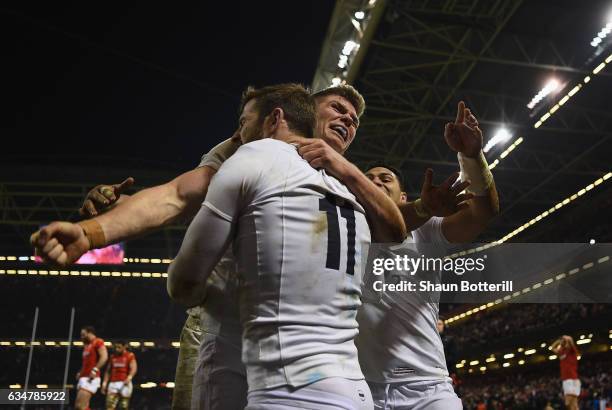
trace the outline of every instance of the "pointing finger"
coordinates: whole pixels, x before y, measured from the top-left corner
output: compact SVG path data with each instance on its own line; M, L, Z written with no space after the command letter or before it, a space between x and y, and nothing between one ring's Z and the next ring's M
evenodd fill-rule
M465 104L463 101L459 101L458 106L457 114L456 118L455 123L461 123L464 121L465 117Z
M431 188L433 179L433 171L431 168L427 168L425 172L423 186L425 188Z

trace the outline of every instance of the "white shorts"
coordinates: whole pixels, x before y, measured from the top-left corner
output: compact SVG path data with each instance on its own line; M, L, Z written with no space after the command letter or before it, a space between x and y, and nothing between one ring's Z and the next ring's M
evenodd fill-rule
M191 408L202 410L243 410L247 403L247 393L248 389L245 370L240 360L240 348L227 343L222 337L203 331L199 355L194 375L193 383ZM227 361L229 356L235 356L237 360Z
M126 383L122 381L117 381L108 383L108 394L117 394L122 397L127 398L131 397L133 389L132 383Z
M439 380L391 383L386 384L382 383L368 383L372 392L374 403L374 408L382 410L459 410L463 409L462 401L458 397L454 391L450 379L446 380Z
M338 377L330 377L296 389L286 386L252 391L248 393L248 403L245 410L278 410L302 408L317 410L371 410L373 406L372 397L367 384L364 380L351 380Z
M91 379L88 377L80 377L77 386L77 390L82 389L83 389L91 393L92 395L96 393L99 387L101 382L100 377L98 377Z
M567 379L562 381L563 392L565 396L566 395L580 396L581 387L581 383L579 379Z

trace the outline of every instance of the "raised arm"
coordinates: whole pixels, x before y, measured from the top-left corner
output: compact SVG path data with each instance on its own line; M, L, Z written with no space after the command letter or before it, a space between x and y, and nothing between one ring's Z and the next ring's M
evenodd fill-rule
M184 219L188 219L197 212L206 195L210 181L218 168L214 160L220 155L214 151L224 144L231 144L232 154L237 145L232 138L217 146L207 155L212 158L209 165L199 167L183 174L168 183L140 191L124 201L119 203L109 211L89 220L76 224L65 222L54 222L32 235L31 242L37 253L47 262L64 266L71 264L89 249L102 247L107 245L136 237Z
M459 243L471 242L481 234L489 223L499 212L499 200L493 177L482 151L483 141L483 136L476 119L469 109L465 108L465 104L461 101L458 106L458 111L455 123L447 123L445 130L445 138L448 145L451 149L457 152L461 173L461 181L469 181L472 185L466 190L474 196L467 202L467 206L455 214L445 217L442 223L442 232L450 242Z
M562 347L563 338L559 338L552 343L551 347L551 351L553 351L557 355Z
M407 232L403 217L396 204L354 165L333 149L324 140L318 139L303 139L300 144L299 153L314 168L323 168L346 185L365 209L372 235L372 240L378 242L401 242L405 239Z

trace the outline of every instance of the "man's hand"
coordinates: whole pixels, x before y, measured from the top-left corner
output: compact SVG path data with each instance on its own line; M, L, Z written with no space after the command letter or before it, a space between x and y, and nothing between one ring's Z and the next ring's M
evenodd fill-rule
M96 370L98 369L94 367L90 372L89 377L90 379L94 379L99 376L98 375L99 370Z
M106 210L118 201L122 193L134 184L134 178L129 177L119 184L107 185L98 185L89 191L79 212L82 216L93 217Z
M468 108L465 108L465 103L461 100L458 105L458 109L456 119L454 123L447 123L445 127L444 136L448 145L453 151L460 152L468 157L475 158L480 154L483 146L483 136L477 120Z
M442 217L454 214L464 208L468 207L467 201L471 199L473 195L468 193L460 194L470 183L466 181L458 184L453 187L453 183L457 180L459 173L455 172L440 185L436 186L432 184L433 176L433 171L427 168L425 175L420 198L424 208L430 215L435 216Z
M105 382L103 382L101 388L101 393L102 395L106 395L107 391L107 383Z
M41 256L44 262L63 267L70 265L80 258L83 254L89 250L89 241L83 230L79 225L68 222L54 222L31 235L30 240L31 245L35 247L35 255Z
M300 139L298 153L315 169L323 168L330 174L342 181L349 171L352 164L327 144L324 140L317 138L310 139Z

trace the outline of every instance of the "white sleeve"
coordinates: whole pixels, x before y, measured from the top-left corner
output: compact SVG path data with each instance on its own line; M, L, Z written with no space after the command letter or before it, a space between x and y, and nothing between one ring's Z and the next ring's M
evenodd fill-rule
M168 291L172 298L188 306L196 305L204 299L207 279L233 239L233 230L242 209L253 197L254 178L259 174L254 168L253 160L246 160L237 154L229 160L213 178L209 187L205 202L189 226L178 254L169 268L168 275Z
M232 239L233 224L210 210L209 208L202 206L188 228L179 251L176 257L169 267L167 284L168 292L172 298L187 306L194 306L200 303L205 297L206 281L230 244Z
M265 161L262 161L259 155L247 146L243 146L232 156L225 163L213 177L210 185L203 205L219 216L230 222L235 222L238 215L254 200L257 187L263 174L263 166Z
M427 243L434 244L444 245L446 247L450 247L451 243L446 239L442 231L442 222L444 218L440 217L432 217L423 225L419 228L414 231L413 234L415 237L415 242Z

